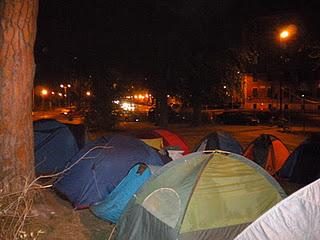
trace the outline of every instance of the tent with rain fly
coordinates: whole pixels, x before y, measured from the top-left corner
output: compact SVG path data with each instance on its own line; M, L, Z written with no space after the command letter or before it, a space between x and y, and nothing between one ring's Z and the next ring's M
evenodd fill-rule
M159 142L159 139L162 139L162 143L156 145L163 144L164 149L165 148L169 148L167 149L173 148L177 148L181 150L182 150L184 155L189 153L190 152L188 147L184 140L178 135L168 130L162 129L158 129L154 130L137 132L133 133L134 136L140 139L144 140L148 143L150 139L155 139L153 140Z
M269 240L282 239L299 240L303 239L314 240L319 240L320 236L320 179L294 193L279 203L264 214L249 226L240 234L237 236L236 240Z
M215 239L232 239L240 233L244 228L277 203L286 195L277 182L263 169L253 162L239 155L221 151L212 152L199 152L190 154L167 164L155 173L132 198L121 217L117 226L118 234L116 239L121 240L178 239L186 240L196 239L200 240Z
M269 174L273 175L282 167L289 155L289 151L283 142L279 139L274 136L266 134L263 134L258 137L251 143L249 145L246 149L243 154L247 158L252 160L261 166L269 172Z
M216 132L211 133L201 140L199 144L195 147L194 152L200 151L211 150L221 150L230 152L238 154L242 154L243 150L241 146L238 141L234 139L231 135L225 132L220 131L216 131Z
M137 164L132 168L128 174L117 186L102 202L97 203L90 206L90 210L97 216L101 219L116 223L120 217L124 209L129 201L135 193L151 176L151 172L149 168L143 165ZM141 167L145 168L141 172Z
M140 139L151 146L158 149L162 147L168 151L169 155L172 159L176 159L190 152L189 148L183 139L178 135L168 130L162 129L157 129L155 130L154 130L138 132L133 133L134 136Z
M178 135L168 130L162 129L157 129L152 131L154 132L163 138L165 147L179 147L181 151L182 149L184 155L189 153L190 152L188 147L184 140Z
M42 120L36 121L33 123L34 131L34 141L35 163L35 171L37 175L58 172L63 170L74 155L79 151L78 146L76 140L71 132L67 126L53 119L44 119Z
M307 184L312 182L319 178L320 178L320 137L316 135L312 136L301 144L291 153L286 162L283 166L278 173L278 176L286 179L292 182L304 184Z
M86 145L77 155L72 158L70 168L54 185L55 189L70 200L76 208L84 208L96 203L103 201L115 188L129 172L131 168L138 164L144 164L152 170L154 167L163 165L160 155L150 147L139 140L128 136L116 135L107 137L103 137L92 143Z

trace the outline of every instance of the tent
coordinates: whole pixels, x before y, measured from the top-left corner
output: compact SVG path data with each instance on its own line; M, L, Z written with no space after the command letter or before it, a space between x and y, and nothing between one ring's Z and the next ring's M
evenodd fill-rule
M75 208L84 208L96 203L103 201L107 197L129 172L131 168L137 164L142 163L148 166L152 170L154 166L162 166L163 164L160 155L150 147L139 140L128 136L116 135L107 137L103 137L92 143L86 145L71 161L71 167L54 185L55 189L69 199L73 204Z
M149 168L146 168L141 174L138 169L142 166L138 164L132 168L128 174L109 195L101 202L91 205L90 209L95 215L104 220L110 221L116 224L124 209L129 201L136 192L151 176L151 172Z
M141 140L148 145L158 150L165 148L164 147L163 140L164 139L160 137L158 138L149 138L139 139Z
M291 153L286 162L283 166L278 173L279 177L285 178L290 181L303 184L307 184L312 182L319 178L320 178L320 158L319 160L320 152L320 139L316 136L312 136L301 144Z
M211 150L222 150L235 153L238 154L242 154L243 150L241 146L238 141L234 139L231 135L225 132L219 131L211 133L201 140L199 144L195 147L194 152L200 151Z
M196 152L170 162L155 173L132 198L120 219L117 228L118 232L117 240L174 239L186 240L196 239L202 240L213 239L233 239L242 230L262 214L281 200L286 195L279 185L268 173L255 163L239 155L221 151Z
M189 153L190 152L188 147L184 140L181 137L174 133L168 130L162 129L158 129L154 130L137 132L133 133L134 136L144 141L148 144L150 139L154 139L155 142L159 142L159 138L162 139L162 144L161 142L156 145L162 146L160 145L163 144L163 147L168 149L177 148L180 150L183 150L184 155Z
M176 134L168 130L162 129L155 129L157 130L143 131L133 133L133 136L135 136L154 148L159 149L163 148L164 149L168 152L169 157L173 160L177 159L190 152L189 148L188 147L182 138Z
M190 152L188 146L180 136L168 130L162 129L157 129L152 131L154 132L163 138L165 147L179 147L181 151L182 150L184 151L183 154L187 154Z
M289 151L282 141L274 136L266 134L263 134L258 137L251 143L249 145L244 152L244 156L252 160L261 166L269 172L269 174L273 175L282 167L289 155Z
M77 124L65 123L65 125L69 128L76 140L78 145L79 149L83 148L88 141L88 135L84 124Z
M299 240L303 239L314 240L319 240L320 236L320 179L301 189L279 203L264 214L254 222L239 235L237 236L236 240L267 240L282 239Z
M74 155L79 151L78 146L76 140L71 132L67 126L53 119L44 119L42 120L36 121L33 123L34 131L34 141L35 163L35 171L37 175L58 172L63 170Z

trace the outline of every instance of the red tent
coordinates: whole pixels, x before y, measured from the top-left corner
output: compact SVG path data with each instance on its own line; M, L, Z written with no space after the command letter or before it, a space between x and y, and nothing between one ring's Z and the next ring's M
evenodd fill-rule
M164 129L158 129L152 131L158 134L163 138L165 147L170 146L177 146L181 148L184 152L184 155L189 153L190 152L188 147L182 138L176 134Z
M157 130L153 130L135 133L134 135L138 138L143 139L162 138L163 140L164 147L178 147L185 152L183 152L184 155L190 153L190 151L187 145L183 139L181 137L174 133L168 130L162 129L155 129Z

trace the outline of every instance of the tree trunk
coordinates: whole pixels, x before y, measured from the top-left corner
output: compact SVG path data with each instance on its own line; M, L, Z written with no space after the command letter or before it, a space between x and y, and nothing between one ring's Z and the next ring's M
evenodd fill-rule
M192 105L193 110L193 114L192 119L191 126L196 127L201 125L201 104L200 100L196 99L197 100L193 100Z
M159 98L159 106L160 112L159 127L163 128L167 128L168 126L168 108L167 99L167 95L165 91L161 92L160 91Z
M32 91L35 68L34 57L33 52L36 33L36 23L38 7L38 0L0 0L0 99L0 181L1 177L5 187L18 190L20 182L26 177L30 178L34 176L34 159L32 113Z

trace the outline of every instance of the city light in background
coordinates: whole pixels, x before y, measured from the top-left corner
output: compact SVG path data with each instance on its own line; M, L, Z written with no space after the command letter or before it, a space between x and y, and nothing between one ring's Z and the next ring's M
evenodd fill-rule
M46 89L42 89L41 91L41 95L44 96L48 95L48 90Z
M125 102L121 104L121 108L126 111L134 111L135 109L135 104L126 102Z
M41 110L46 108L51 109L55 107L72 107L77 105L77 101L81 101L73 96L81 95L85 97L87 101L94 96L92 91L88 89L81 90L79 89L78 91L83 91L82 93L77 91L77 88L69 83L62 83L55 86L35 86L35 95L41 97L38 106L41 106ZM120 113L128 113L133 114L145 113L149 111L154 105L155 100L148 90L143 91L136 91L120 96L112 101L112 104L114 104L114 110ZM172 96L168 94L168 105L172 100ZM80 100L84 102L84 99Z

